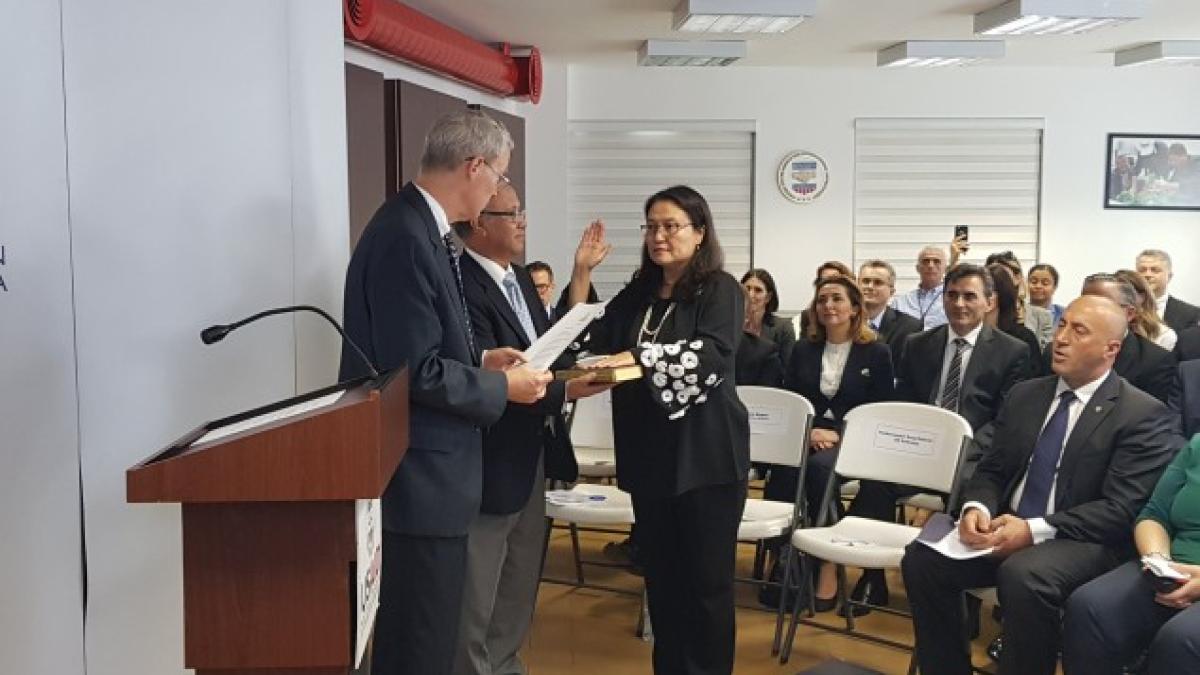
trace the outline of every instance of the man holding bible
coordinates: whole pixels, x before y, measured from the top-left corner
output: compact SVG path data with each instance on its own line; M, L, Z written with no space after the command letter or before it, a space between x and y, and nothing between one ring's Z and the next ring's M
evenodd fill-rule
M1005 613L1005 644L1000 663L1001 675L1053 675L1057 658L1061 609L1071 591L1133 556L1131 525L1172 455L1170 414L1164 405L1117 376L1112 370L1126 327L1123 310L1107 298L1083 296L1070 304L1052 342L1054 375L1016 384L998 413L993 442L963 492L964 505L958 527L963 542L977 549L992 549L991 555L967 560L950 560L918 541L909 545L901 567L914 613L917 658L923 675L971 674L970 650L964 635L964 590L995 585Z

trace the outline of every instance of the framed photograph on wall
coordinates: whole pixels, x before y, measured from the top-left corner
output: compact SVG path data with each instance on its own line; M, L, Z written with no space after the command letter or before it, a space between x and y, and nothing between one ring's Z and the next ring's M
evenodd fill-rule
M1200 210L1200 136L1189 135L1124 134L1113 133L1108 135L1104 207L1114 209Z

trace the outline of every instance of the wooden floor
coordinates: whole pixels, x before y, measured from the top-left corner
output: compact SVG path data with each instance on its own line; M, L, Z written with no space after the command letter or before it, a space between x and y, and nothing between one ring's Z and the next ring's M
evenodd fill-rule
M651 645L634 636L639 614L642 579L622 569L585 566L586 580L628 590L638 595L629 595L544 582L541 586L533 627L523 657L533 675L637 675L650 673ZM789 664L782 666L770 655L775 613L755 609L755 588L739 583L735 674L744 675L797 673L828 660L844 660L886 673L906 673L910 653L801 625ZM571 580L574 576L568 531L555 529L547 556L546 577ZM859 628L897 641L912 644L910 620L875 612L859 619ZM624 538L619 535L581 532L583 559L603 560L603 544ZM972 644L975 664L993 671L994 666L983 651L988 641L998 633L998 627L986 616L981 637ZM746 545L739 551L738 576L750 576L754 547ZM892 607L906 608L902 585L895 574L889 574ZM832 612L817 614L819 620L840 626L845 621ZM857 571L850 570L851 584L857 577Z

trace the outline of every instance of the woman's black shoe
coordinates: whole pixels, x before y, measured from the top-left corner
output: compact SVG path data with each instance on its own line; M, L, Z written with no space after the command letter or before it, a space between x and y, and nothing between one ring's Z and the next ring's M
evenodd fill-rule
M827 599L823 598L815 597L813 603L814 611L819 613L832 611L837 606L838 602L837 597L836 596Z

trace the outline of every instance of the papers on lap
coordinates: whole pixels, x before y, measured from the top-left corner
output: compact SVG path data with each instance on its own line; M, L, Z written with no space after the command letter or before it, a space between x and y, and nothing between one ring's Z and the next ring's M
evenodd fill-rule
M992 552L994 548L976 549L971 547L961 541L956 524L950 516L944 513L937 513L930 517L918 535L917 540L945 556L952 559L963 560L985 556Z

